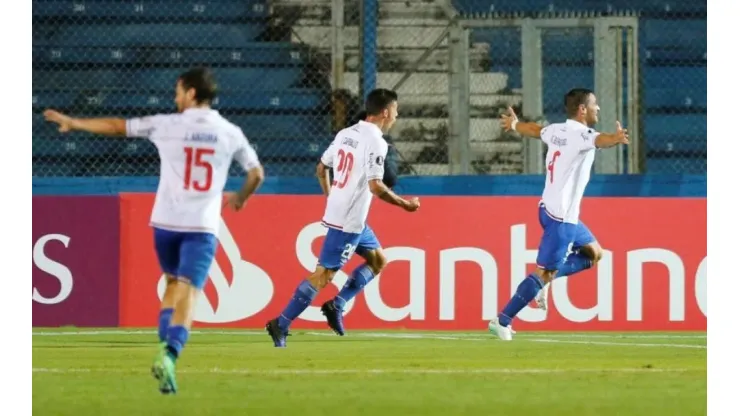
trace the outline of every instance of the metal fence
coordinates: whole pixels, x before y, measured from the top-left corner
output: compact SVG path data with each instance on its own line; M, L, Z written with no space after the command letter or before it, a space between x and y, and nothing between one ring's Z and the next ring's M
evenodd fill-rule
M636 142L631 147L598 154L596 171L607 173L706 173L706 3L683 0L525 0L507 3L488 0L316 0L309 2L302 0L33 0L33 176L153 176L159 171L155 146L140 140L102 138L84 134L61 135L40 116L44 108L53 108L80 116L134 116L174 111L174 84L178 74L193 65L213 67L221 91L215 108L242 128L256 147L269 175L310 176L318 157L337 130L351 123L362 107L362 96L376 86L400 91L400 119L388 137L402 174L416 175L537 173L543 168L541 145L499 131L497 117L508 104L525 117L551 123L562 120L561 96L572 86L592 87L600 96L603 130L610 131L614 120L623 120Z

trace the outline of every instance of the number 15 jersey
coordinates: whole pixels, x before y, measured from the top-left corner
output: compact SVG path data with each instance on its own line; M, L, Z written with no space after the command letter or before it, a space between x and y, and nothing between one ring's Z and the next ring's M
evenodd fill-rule
M328 227L340 230L347 233L361 233L365 227L372 199L372 194L367 183L371 180L382 180L384 173L384 162L388 149L388 144L382 136L382 131L376 125L360 120L357 124L342 130L336 135L334 140L322 155L321 162L326 166L333 168L333 179L326 206L322 224Z
M236 160L245 170L258 167L260 163L256 154L239 127L226 120L214 109L193 108L179 114L157 115L126 120L126 136L146 138L156 145L160 158L160 177L150 224L157 228L182 232L206 232L218 235L222 203L222 195L232 160Z

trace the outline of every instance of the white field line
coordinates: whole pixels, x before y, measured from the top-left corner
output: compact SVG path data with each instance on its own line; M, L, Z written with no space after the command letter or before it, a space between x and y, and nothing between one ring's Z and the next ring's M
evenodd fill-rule
M707 345L689 344L659 343L644 343L618 342L563 340L551 339L548 337L530 337L519 338L515 335L515 340L521 340L529 342L542 342L572 344L595 345L626 346L645 347L669 347L699 349L707 349ZM492 336L490 335L485 338L462 337L448 336L436 336L425 334L400 334L378 333L361 334L368 337L381 338L427 339L452 340L477 341L488 341ZM315 333L311 332L310 335L331 336L335 335L328 333Z
M576 369L538 368L498 368L476 369L423 369L419 368L397 369L255 369L241 368L229 369L213 368L211 369L186 369L178 370L178 373L194 374L227 374L250 375L323 375L350 374L382 375L387 374L426 375L440 374L444 375L467 374L552 374L575 373L676 373L694 371L705 371L701 369L677 368L656 369L642 368L588 368ZM149 373L144 369L98 368L39 368L33 367L33 373L69 374L74 373L123 373L130 374Z
M621 333L607 334L569 333L555 333L539 334L535 332L517 334L516 338L530 337L541 338L564 338L569 339L573 338L594 339L707 339L706 334L689 334L685 335L677 334L625 334ZM449 339L474 338L490 338L490 334L484 331L477 333L451 332L446 333L432 332L390 332L386 333L378 332L355 332L348 335L358 337L384 337L413 338L452 337ZM35 336L50 336L54 337L65 336L128 335L148 335L157 334L156 330L94 330L84 331L36 331L31 334ZM201 334L245 336L265 335L265 331L245 330L192 330L190 334ZM332 332L305 331L306 335L333 335Z
M516 335L516 340L529 342L595 345L624 346L633 347L655 347L701 349L707 349L706 345L690 344L658 343L620 342L592 341L587 339L618 339L623 337L617 334L612 336L603 334L596 334L590 337L586 334L568 334L542 335L530 334L525 336ZM456 334L404 333L365 333L361 332L353 334L354 337L361 338L417 339L453 340L464 341L491 341L494 337L488 334ZM76 336L110 335L125 334L154 334L154 331L136 331L112 330L110 331L86 331L64 332L35 332L33 336L63 336L67 335ZM258 336L267 336L263 331L195 331L191 333L200 334ZM305 332L306 335L335 337L334 333L327 332ZM631 339L664 339L658 335L649 334L644 338L639 338L637 333ZM692 339L705 339L705 336L699 335Z

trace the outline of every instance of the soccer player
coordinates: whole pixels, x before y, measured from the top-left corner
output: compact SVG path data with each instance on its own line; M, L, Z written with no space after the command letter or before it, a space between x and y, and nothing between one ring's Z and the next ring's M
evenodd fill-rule
M547 300L546 293L548 284L555 278L574 274L591 267L602 257L602 250L588 227L579 220L580 204L589 179L595 155L595 149L629 143L627 133L617 121L616 132L612 134L599 133L591 127L598 122L599 108L595 94L588 89L576 88L565 94L564 102L568 118L565 123L557 123L544 127L534 123L519 122L513 110L509 107L508 114L502 115L501 124L506 131L513 130L525 136L541 139L548 147L546 158L547 171L544 191L539 206L539 221L544 232L538 249L537 268L518 286L515 294L499 315L489 323L489 330L503 340L510 341L512 337L511 322L518 313L542 291L537 305L545 310Z
M217 93L217 86L210 71L203 68L194 68L180 75L176 83L175 98L178 114L165 114L127 120L115 118L76 119L50 109L43 112L46 119L59 125L59 131L64 133L77 130L103 135L147 138L157 147L161 161L159 182L150 222L153 228L154 246L161 268L168 280L159 315L159 334L160 347L152 368L152 373L158 380L160 390L163 394L176 393L175 364L189 337L189 330L192 322L194 302L207 281L209 268L215 256L224 188L232 160L236 160L247 172L247 178L241 190L228 196L227 203L234 211L239 211L264 180L263 169L255 152L239 127L231 123L210 107Z
M377 89L370 92L366 100L366 119L340 131L321 157L316 169L316 174L324 195L328 196L322 223L328 229L315 271L298 285L292 298L280 316L268 322L265 327L276 347L285 347L287 334L291 324L310 304L314 298L333 278L336 272L346 264L355 252L365 259L365 263L355 269L337 296L323 304L321 309L331 327L338 335L344 335L342 315L345 304L355 296L382 271L387 262L377 238L366 222L373 194L384 201L402 208L409 212L415 212L420 206L418 198L403 199L390 190L382 181L384 174L384 163L388 146L382 135L392 127L396 119L398 105L396 92L384 89ZM333 169L333 183L329 181L329 169Z

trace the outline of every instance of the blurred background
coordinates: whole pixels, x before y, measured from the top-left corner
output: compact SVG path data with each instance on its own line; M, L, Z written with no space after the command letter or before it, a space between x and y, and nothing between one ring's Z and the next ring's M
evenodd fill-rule
M598 152L595 174L706 174L706 69L707 31L706 1L682 0L523 0L513 1L471 0L116 0L33 0L33 177L157 177L159 160L155 147L146 141L97 137L81 134L59 135L53 125L44 122L40 112L49 107L81 116L135 116L174 111L174 86L179 73L194 65L206 65L214 69L221 93L214 107L241 128L256 148L269 176L312 177L316 161L335 133L357 118L364 95L377 86L398 90L400 118L388 138L392 145L389 163L402 175L508 175L544 173L543 145L500 132L497 116L510 104L523 119L547 123L563 121L562 96L573 86L594 89L602 108L599 129L612 132L617 119L630 130L632 145Z

